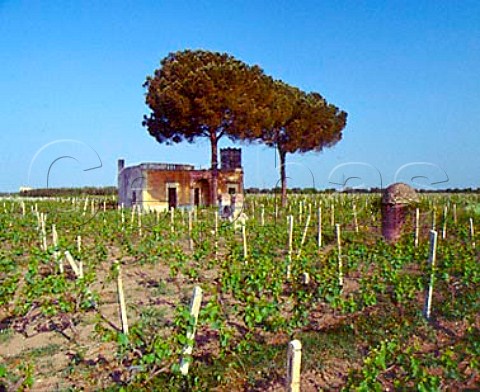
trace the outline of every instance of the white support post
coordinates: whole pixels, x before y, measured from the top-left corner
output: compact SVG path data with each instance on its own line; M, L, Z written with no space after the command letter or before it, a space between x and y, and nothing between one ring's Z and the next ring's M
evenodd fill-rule
M432 229L430 229L436 231L436 208L434 205L432 212Z
M215 211L215 215L214 234L214 254L215 260L218 260L218 211Z
M474 224L473 218L471 218L469 219L470 225L470 233L472 248L475 249L476 247L475 237Z
M118 297L122 327L122 332L127 336L129 332L127 314L123 284L121 272L121 267L119 262L116 259L114 262L117 269L117 287Z
M320 206L318 209L318 216L317 225L318 223L317 230L317 244L318 248L321 248L322 244L322 209Z
M196 327L197 322L202 300L202 289L196 285L194 288L192 297L190 305L190 314L194 319L194 323L191 330L188 330L187 335L187 343L182 352L182 358L180 364L180 372L184 375L188 374L189 367L191 360L191 355L193 351L193 342L195 337Z
M45 215L42 213L40 214L41 218L41 233L42 245L42 249L43 251L47 251L47 245L46 226L46 215Z
M189 247L190 251L193 251L193 247L194 247L192 235L193 223L193 211L189 211L188 214L188 229Z
M417 247L418 247L419 243L419 234L420 230L419 221L419 208L416 208L415 213L415 225L414 242L414 246Z
M248 254L247 244L246 229L246 225L245 221L242 225L241 229L242 229L243 248L243 253L245 264L249 263L248 262L247 260Z
M445 205L443 211L443 223L442 234L442 238L443 240L446 239L447 231L447 214L448 210L447 205Z
M330 208L331 218L330 216L331 220L331 226L334 227L335 223L335 209L334 202L332 199Z
M139 208L138 210L137 216L138 218L138 227L139 235L141 238L142 234L142 223L141 212Z
M59 257L58 246L58 234L56 230L56 226L52 224L52 239L53 245L55 249L53 255L55 263L57 263L59 268L59 271L62 275L64 271L63 265L63 261L61 257Z
M356 205L357 204L353 203L353 216L355 232L358 233L359 231L358 221L357 216Z
M300 392L301 365L301 355L302 345L299 340L294 340L288 343L287 362L286 392Z
M437 239L437 232L431 229L430 234L430 252L429 257L430 273L430 277L429 286L426 295L424 309L424 316L428 321L431 316L431 308L433 292L433 288L435 276L436 264Z
M293 215L289 215L287 218L288 224L288 241L287 248L288 246L287 260L288 264L287 265L287 279L290 279L291 275L291 265L292 261L293 245L293 226L294 224L293 219Z
M302 236L301 243L297 254L297 258L300 258L303 246L305 242L308 229L311 217L312 216L308 215L306 221L304 229Z
M344 280L343 277L343 264L341 248L341 235L340 224L335 224L336 232L337 245L338 255L338 273L339 287L343 287Z
M84 203L83 212L83 216L87 215L86 214L86 212L88 204L88 196L87 196Z
M65 251L65 253L64 253L67 260L75 274L75 275L78 279L80 276L80 269L76 262L72 256L69 251Z
M308 272L304 272L303 275L303 283L304 285L308 285L310 282L310 277Z
M106 225L106 202L104 199L103 204L103 224Z
M130 224L133 225L135 216L136 209L136 205L135 203L132 207L131 214Z

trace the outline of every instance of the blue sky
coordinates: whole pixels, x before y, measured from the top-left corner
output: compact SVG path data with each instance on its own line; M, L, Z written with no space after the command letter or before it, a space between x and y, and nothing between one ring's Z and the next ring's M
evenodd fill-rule
M142 84L169 52L191 48L226 52L250 64L259 64L267 74L308 91L316 91L350 114L343 139L338 145L319 154L288 155L289 186L325 188L355 176L347 185L384 186L398 180L431 188L454 187L480 187L480 1L269 1L140 1L118 2L69 1L0 1L0 163L0 191L14 191L23 185L39 187L55 186L113 185L116 181L116 159L121 156L130 164L146 161L190 163L204 167L210 165L209 145L207 141L170 147L158 144L140 124L147 111ZM273 187L278 180L275 151L262 146L242 146L246 187Z

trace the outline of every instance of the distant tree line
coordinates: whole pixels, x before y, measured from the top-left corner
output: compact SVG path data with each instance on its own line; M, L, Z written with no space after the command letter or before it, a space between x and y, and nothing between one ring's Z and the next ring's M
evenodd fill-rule
M72 188L45 188L33 189L21 192L0 192L0 196L18 196L16 195L31 197L69 197L92 196L117 196L117 186L95 187L90 187ZM381 188L357 189L348 188L340 191L333 188L320 189L312 188L303 188L295 187L286 189L288 194L330 194L337 193L354 194L379 193L383 191ZM480 194L480 188L470 188L452 188L432 190L424 189L417 189L417 193L453 193L463 193ZM276 194L281 195L283 190L279 187L271 188L265 188L249 187L244 190L246 194Z
M354 189L350 188L342 190L338 190L333 188L320 189L312 188L300 188L297 187L293 188L287 188L287 194L331 194L335 193L354 194L358 194L379 193L383 192L383 189L377 187L365 189ZM415 189L419 193L467 193L480 194L480 188L449 188L447 189L438 189L434 190L420 189ZM245 194L281 194L282 190L278 187L274 188L264 188L250 187L245 189Z
M67 197L92 196L113 196L117 194L117 187L113 186L99 187L86 186L88 187L70 188L44 188L32 189L24 191L17 193L18 195L32 197Z

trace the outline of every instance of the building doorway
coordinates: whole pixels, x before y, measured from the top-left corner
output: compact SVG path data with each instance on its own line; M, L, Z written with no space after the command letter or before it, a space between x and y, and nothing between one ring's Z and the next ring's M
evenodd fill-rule
M177 191L176 187L168 187L168 205L169 209L173 208L177 208Z
M199 206L200 204L200 189L198 188L194 188L194 206Z

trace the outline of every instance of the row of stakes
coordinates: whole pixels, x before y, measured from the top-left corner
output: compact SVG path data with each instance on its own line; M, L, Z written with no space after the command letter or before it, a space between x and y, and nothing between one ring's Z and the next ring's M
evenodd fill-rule
M301 351L301 341L293 340L288 344L286 388L289 391L299 391L300 385ZM430 250L429 254L430 276L428 288L425 295L423 314L427 320L431 320L434 279L436 267L436 256L438 236L436 230L430 230ZM114 261L118 271L117 280L117 288L123 334L128 335L128 323L121 271L119 261ZM194 290L190 306L190 312L194 319L196 326L202 299L202 289L197 286ZM187 375L190 362L189 358L193 351L193 344L189 343L183 349L180 364L180 370L182 374ZM81 261L76 261L67 250L64 255L77 278L83 278L83 265ZM340 232L340 224L335 224L338 253L339 283L343 287L343 280ZM293 216L288 216L289 233L288 246L288 260L292 262L293 226ZM310 219L308 214L302 236L300 248L296 256L301 256L301 249L305 241ZM39 229L45 234L46 214L37 212L39 223ZM245 222L242 226L242 234L244 246L245 261L247 256L247 248ZM58 245L58 235L54 224L52 226L52 238L55 249ZM59 264L60 273L64 271L62 260L56 250L53 257ZM188 334L187 341L193 342L195 335L195 326ZM42 235L42 248L46 250L46 235ZM473 239L473 219L470 218L470 233ZM321 208L319 208L319 232L321 232ZM81 237L77 237L77 245L80 251ZM305 284L309 281L308 274L304 274ZM416 215L416 222L419 214L417 208ZM442 231L442 238L445 232L445 227ZM473 248L476 243L472 242ZM417 224L414 231L417 231Z
M46 251L45 218L46 214L38 212L38 208L35 203L35 209L32 207L36 214L39 221L39 228L41 228L42 238L41 248ZM317 218L318 225L317 230L317 243L318 247L322 247L322 207L318 207ZM134 205L131 211L131 223L132 225L136 214L138 217L138 224L139 234L142 235L142 211L138 206ZM420 211L417 207L415 214L414 239L415 248L419 243L420 221ZM191 238L192 226L192 220L196 220L197 212L195 208L193 211L189 211L188 216L189 246L190 250L193 250L193 242ZM441 238L445 240L447 233L447 221L446 219L448 207L444 205L443 214L443 225ZM474 238L474 223L473 218L469 218L469 230L473 249L476 246ZM355 202L353 205L353 221L355 232L359 233L359 228ZM242 228L242 233L244 249L244 256L247 257L248 253L246 245L246 237L245 228ZM334 204L332 204L330 209L331 217L331 225L335 227L337 233L337 225L334 221L335 217L334 212ZM170 208L170 215L171 231L174 232L174 220L175 208ZM124 230L125 221L123 204L117 208L121 211L122 230ZM436 230L436 208L433 208L432 219L432 230ZM265 226L264 209L264 205L261 205L261 210L260 221L262 226ZM218 212L215 210L215 234L217 233L218 223ZM84 204L83 213L85 215L89 201L87 196ZM453 206L453 213L454 223L457 219L456 208L456 203ZM91 201L92 214L95 214L95 204L93 198ZM299 203L300 222L301 220L303 203ZM25 204L23 200L21 202L22 212L25 216ZM106 202L103 200L103 211L106 212ZM311 213L307 215L307 227L310 220ZM311 204L308 204L308 210L311 212ZM245 220L240 222L242 226L245 226ZM158 210L157 212L157 220L158 218Z
M300 340L296 339L289 342L287 352L286 382L285 387L286 391L291 392L299 392L301 383L301 367L302 345ZM187 342L182 351L182 357L180 360L180 371L183 375L187 375L191 361L191 356L193 352L193 343L195 336L197 322L202 300L202 290L199 286L195 286L193 292L190 304L190 314L194 320L193 328L187 332ZM430 251L429 255L430 275L430 279L428 288L426 292L423 314L427 321L431 319L434 278L436 262L437 240L437 232L431 229L430 234ZM117 264L119 269L118 274L118 291L123 332L128 335L128 326L126 312L125 299L122 286L120 266Z

